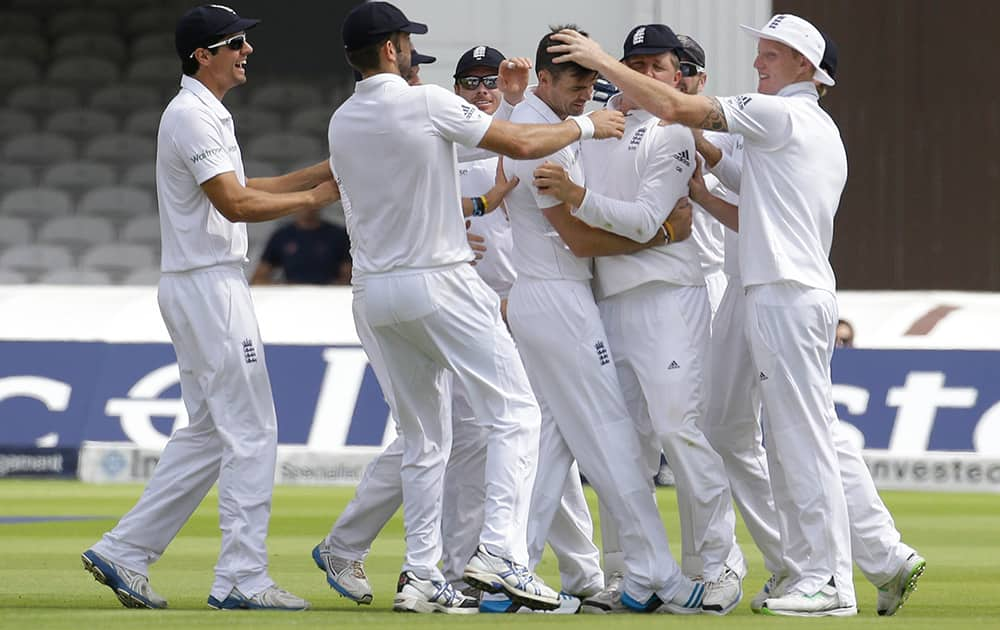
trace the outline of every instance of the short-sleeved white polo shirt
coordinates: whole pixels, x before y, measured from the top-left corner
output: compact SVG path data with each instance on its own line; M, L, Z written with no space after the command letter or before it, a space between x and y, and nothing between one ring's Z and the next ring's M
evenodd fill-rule
M191 76L181 77L181 89L164 110L158 130L155 174L161 231L161 272L180 272L222 264L242 264L246 259L248 244L245 224L229 222L213 205L201 187L204 182L222 173L234 172L241 185L246 183L240 148L236 140L232 115L204 84Z
M583 185L584 180L580 145L577 141L542 159L530 160L504 160L507 177L517 176L521 182L505 197L512 228L514 247L514 267L518 277L524 276L541 279L589 280L592 275L592 259L575 256L540 210L561 204L558 199L540 193L532 184L534 170L547 160L563 167L575 183ZM515 107L510 122L533 124L558 124L562 119L532 92Z
M744 139L744 154L740 193L740 265L744 286L792 281L811 287L834 292L836 281L829 259L834 218L847 177L846 153L837 126L819 104L816 89L810 81L788 85L776 95L748 94L720 99L730 132L741 134Z
M489 129L491 118L455 94L435 85L409 86L398 74L380 73L357 83L354 94L331 116L328 135L333 173L340 187L347 226L350 235L353 266L363 275L435 268L473 260L467 241L461 207L455 143L475 147Z

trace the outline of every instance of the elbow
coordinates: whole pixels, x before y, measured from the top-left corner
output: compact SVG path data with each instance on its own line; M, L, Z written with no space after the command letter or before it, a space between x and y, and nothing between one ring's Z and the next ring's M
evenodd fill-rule
M215 207L221 215L229 221L233 223L246 222L247 218L240 205L236 203L224 203Z
M512 138L509 146L508 157L518 160L523 160L536 159L546 156L541 152L541 148L537 146L528 139L522 138Z
M579 258L590 258L599 255L595 247L588 243L580 242L574 242L566 244L573 255Z

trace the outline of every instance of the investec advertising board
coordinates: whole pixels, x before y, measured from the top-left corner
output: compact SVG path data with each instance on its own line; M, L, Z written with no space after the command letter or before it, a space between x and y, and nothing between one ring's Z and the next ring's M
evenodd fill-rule
M49 470L56 454L79 454L78 472L82 479L97 481L130 481L146 479L170 433L188 422L180 395L176 359L156 307L154 288L108 287L0 287L0 476ZM1000 491L1000 341L995 330L977 334L967 328L1000 313L1000 298L982 305L980 297L957 294L841 294L841 313L855 323L857 342L881 347L837 350L833 364L837 412L857 436L880 487ZM349 288L279 288L254 290L279 422L279 483L356 483L364 466L395 434L389 411L352 325ZM960 304L935 321L921 318L941 301ZM911 335L917 319L931 330Z

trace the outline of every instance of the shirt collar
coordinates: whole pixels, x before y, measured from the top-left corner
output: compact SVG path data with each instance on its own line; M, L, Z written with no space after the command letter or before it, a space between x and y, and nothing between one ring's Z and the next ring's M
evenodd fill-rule
M355 90L357 92L371 91L377 88L385 85L394 83L408 87L408 83L398 74L387 72L382 72L364 79L356 83Z
M221 120L231 119L232 115L229 111L213 93L199 80L189 75L182 75L180 84L182 89L186 89L190 91L197 97Z
M523 103L535 111L548 123L559 123L563 120L543 101L533 92L526 95Z
M811 81L803 81L784 86L777 94L777 96L791 97L800 96L811 97L818 100L819 96L815 84Z

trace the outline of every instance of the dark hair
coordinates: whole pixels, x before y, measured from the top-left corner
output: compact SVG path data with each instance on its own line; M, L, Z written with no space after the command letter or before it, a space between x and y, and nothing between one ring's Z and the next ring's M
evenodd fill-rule
M397 50L400 48L400 40L401 32L397 31L386 35L377 41L362 48L345 52L348 63L354 68L360 72L367 70L378 68L380 62L379 51L386 41L392 41Z
M597 73L574 62L554 63L553 59L560 55L556 53L548 53L547 48L553 45L557 45L561 42L552 39L551 35L565 29L575 30L585 37L589 37L588 33L574 24L550 26L550 32L543 37L539 43L536 53L535 65L536 75L543 70L549 71L553 78L557 78L563 74L569 72L575 77L582 77Z
M194 76L198 71L200 67L198 60L191 56L182 60L182 73L189 76ZM213 56L219 52L219 48L207 48Z

